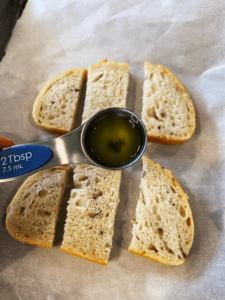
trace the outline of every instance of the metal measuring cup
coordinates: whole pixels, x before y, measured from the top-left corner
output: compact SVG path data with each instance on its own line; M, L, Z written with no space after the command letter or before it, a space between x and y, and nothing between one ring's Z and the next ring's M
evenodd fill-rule
M22 145L18 145L5 149L0 152L0 182L10 181L24 176L28 176L45 169L56 166L68 164L84 163L112 170L118 170L126 168L137 162L142 155L147 145L147 133L143 122L132 112L122 108L118 108L114 107L103 110L97 113L86 122L71 132L55 139ZM128 162L118 167L107 166L107 164L103 164L93 158L88 151L85 142L87 138L86 134L91 125L99 121L103 118L111 117L112 116L122 117L128 119L132 126L136 126L140 134L141 142L139 149L135 156Z

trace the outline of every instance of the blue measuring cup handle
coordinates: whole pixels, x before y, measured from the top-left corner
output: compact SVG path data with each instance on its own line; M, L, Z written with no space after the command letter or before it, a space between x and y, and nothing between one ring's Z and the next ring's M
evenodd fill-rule
M49 148L45 146L37 145L20 145L4 149L0 153L0 179L5 179L15 177L26 174L39 168L49 162L53 156L53 151Z

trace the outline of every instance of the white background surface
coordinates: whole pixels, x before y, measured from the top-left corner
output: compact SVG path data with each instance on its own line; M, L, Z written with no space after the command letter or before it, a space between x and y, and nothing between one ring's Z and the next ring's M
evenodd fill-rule
M86 67L103 59L130 63L130 84L127 103L127 107L141 117L142 87L144 78L143 67L145 60L168 67L182 82L193 100L196 112L197 125L195 133L191 140L181 146L168 146L149 143L145 155L172 171L189 197L195 223L195 236L193 246L186 262L181 266L166 266L132 254L127 250L132 237L131 233L132 225L130 220L134 218L142 165L140 160L134 167L122 171L122 182L112 250L108 266L102 266L60 251L67 201L72 183L68 183L61 215L54 249L47 249L21 243L11 237L5 229L5 219L6 209L23 180L19 180L0 184L0 298L4 300L25 299L33 300L134 299L184 299L225 299L225 247L224 232L225 126L225 64L224 60L225 38L225 2L212 0L190 1L76 1L30 0L15 28L4 58L0 65L0 135L10 138L17 144L46 139L52 136L35 125L31 115L33 103L40 89L47 80L71 68Z

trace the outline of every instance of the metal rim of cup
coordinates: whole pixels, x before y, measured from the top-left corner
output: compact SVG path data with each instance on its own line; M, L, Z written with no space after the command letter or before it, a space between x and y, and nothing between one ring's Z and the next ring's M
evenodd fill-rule
M112 108L108 108L97 113L88 120L84 125L82 129L81 136L81 144L82 150L86 157L95 165L106 169L113 170L119 170L124 169L132 165L140 159L140 158L143 154L147 145L147 134L146 129L143 123L139 117L132 112L127 110L123 108L114 107ZM126 117L126 118L131 120L135 126L137 126L140 132L143 141L139 151L135 158L133 159L129 162L128 163L118 167L109 167L100 163L92 158L89 154L86 147L85 142L85 135L87 131L92 124L94 122L99 119L99 121L107 117L108 116L113 116L111 115L122 117Z

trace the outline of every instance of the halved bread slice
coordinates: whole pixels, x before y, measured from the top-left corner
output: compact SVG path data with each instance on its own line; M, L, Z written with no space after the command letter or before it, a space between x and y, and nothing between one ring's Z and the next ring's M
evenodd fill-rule
M192 214L187 195L183 191L179 183L174 177L172 171L166 169L143 156L143 175L141 179L140 192L136 210L136 220L134 223L132 232L133 236L131 243L128 250L133 253L167 265L179 265L184 263L192 246L194 235L194 223Z
M101 110L112 107L116 107L125 108L126 104L126 99L129 82L129 65L126 63L117 63L113 61L108 62L106 59L98 63L89 66L87 85L87 94L86 96L84 110L82 118L82 123L85 123L88 119Z
M7 209L6 228L12 237L22 242L23 242L52 249L54 240L56 224L60 207L67 181L69 169L71 169L69 165L63 165L65 166L55 167L41 171L30 176L22 185L17 192Z
M61 250L69 253L98 263L103 265L107 265L112 246L112 242L114 231L114 225L115 217L119 200L119 192L121 177L121 171L112 171L88 165L79 165L79 163L74 171L74 180L75 188L71 192L69 203L67 209L67 216L63 240Z
M181 82L177 78L170 70L160 65L156 66L146 61L144 66L145 78L143 90L143 96L142 119L147 131L148 139L149 142L153 142L167 144L182 144L191 138L195 130L196 124L194 107L191 99Z
M41 90L38 96L35 101L33 108L33 118L36 124L44 129L48 130L54 133L61 134L65 134L73 130L81 89L84 81L87 76L87 69L83 68L78 69L73 69L65 72L48 81Z

